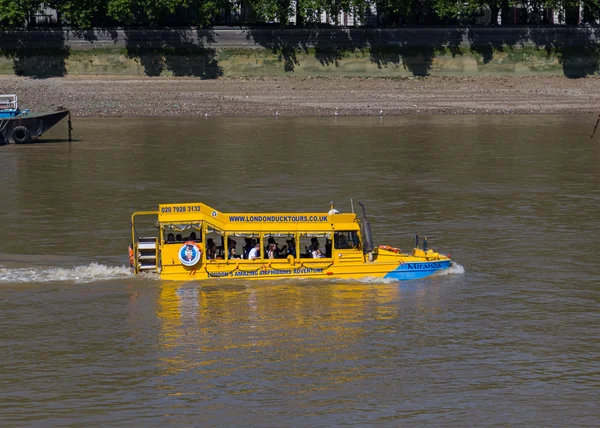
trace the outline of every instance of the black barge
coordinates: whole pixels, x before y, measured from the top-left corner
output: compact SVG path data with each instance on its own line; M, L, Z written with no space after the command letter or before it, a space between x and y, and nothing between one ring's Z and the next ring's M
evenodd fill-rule
M18 106L16 95L0 95L0 145L11 143L20 144L24 144L32 142L64 118L69 116L69 110L65 109L53 112L45 113L30 113L29 110L20 110ZM69 122L69 136L71 126Z

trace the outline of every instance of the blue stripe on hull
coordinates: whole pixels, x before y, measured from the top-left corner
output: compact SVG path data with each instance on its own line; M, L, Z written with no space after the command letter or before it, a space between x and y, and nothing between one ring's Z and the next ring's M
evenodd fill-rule
M436 271L449 268L451 261L449 260L443 260L445 261L425 262L411 262L402 264L392 271L386 274L384 278L390 278L398 280L410 280L423 278L432 274Z

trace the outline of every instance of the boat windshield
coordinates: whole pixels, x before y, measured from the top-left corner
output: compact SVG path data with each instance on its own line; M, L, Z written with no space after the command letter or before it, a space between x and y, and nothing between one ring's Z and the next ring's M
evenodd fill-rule
M358 233L355 231L341 231L334 234L334 245L335 249L360 249L360 242Z

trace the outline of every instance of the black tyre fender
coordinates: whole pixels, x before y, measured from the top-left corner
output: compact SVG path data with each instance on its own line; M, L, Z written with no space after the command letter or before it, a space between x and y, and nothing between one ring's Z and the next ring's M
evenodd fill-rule
M13 140L16 144L23 144L27 143L31 141L31 135L28 129L24 126L16 126L12 131L11 136Z

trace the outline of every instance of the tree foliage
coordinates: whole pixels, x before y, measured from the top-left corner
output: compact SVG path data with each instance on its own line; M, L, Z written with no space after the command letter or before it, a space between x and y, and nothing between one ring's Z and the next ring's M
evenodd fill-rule
M106 2L95 0L50 0L45 3L48 7L56 9L62 18L71 25L78 28L89 28L101 21L106 13Z
M37 11L40 6L40 1L32 0L0 0L0 25L11 27L17 27L23 25L31 13Z
M508 15L513 6L521 6L520 11L527 11L526 18L531 23L541 23L535 19L550 10L557 13L563 20L568 11L576 11L575 15L587 22L597 21L600 17L600 0L581 0L583 16L579 17L580 0L44 0L0 0L0 27L18 27L26 25L30 17L44 6L58 10L62 23L82 29L105 25L137 26L206 25L223 22L226 16L237 7L248 6L252 9L256 22L277 22L285 26L295 15L297 25L311 25L320 22L321 13L327 13L333 23L341 24L336 21L341 12L351 12L361 20L374 5L380 22L384 25L419 24L469 23L485 11L491 14L491 20L494 24L499 14L503 23L509 23Z
M197 25L205 25L210 23L212 18L218 15L221 10L229 10L232 6L228 0L104 0L107 4L107 16L119 24L127 25L157 26L174 24ZM184 17L176 17L177 13Z

